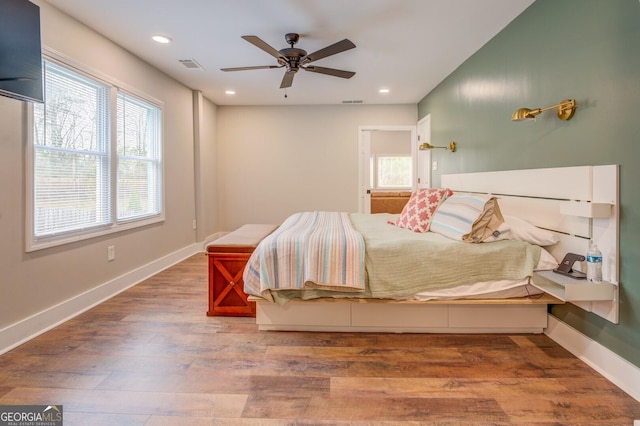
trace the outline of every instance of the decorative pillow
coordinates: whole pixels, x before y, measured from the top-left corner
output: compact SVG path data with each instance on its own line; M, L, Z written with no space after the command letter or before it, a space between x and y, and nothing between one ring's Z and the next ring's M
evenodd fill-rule
M538 263L534 269L534 271L538 271L551 270L555 269L559 266L557 260L545 249L541 247L540 249L541 251L540 258Z
M547 230L541 229L518 217L505 215L505 221L510 227L509 239L525 241L529 242L529 243L541 246L548 246L559 242L559 237L553 233Z
M452 194L451 190L447 188L433 189L421 188L412 192L411 197L396 220L387 222L393 225L411 230L415 232L424 232L428 231L434 213L438 207L446 198Z
M507 238L508 226L504 221L496 198L484 195L466 194L454 194L445 200L435 212L431 225L430 230L455 240L478 243L487 240L493 241Z

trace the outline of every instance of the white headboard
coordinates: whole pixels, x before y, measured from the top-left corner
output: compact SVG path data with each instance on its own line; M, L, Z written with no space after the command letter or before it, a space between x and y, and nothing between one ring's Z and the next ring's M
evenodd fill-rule
M453 174L441 176L441 186L460 192L471 192L495 195L499 200L499 205L503 214L517 216L539 227L556 232L560 239L559 243L547 248L559 262L569 252L585 255L591 238L603 252L603 279L608 282L618 285L619 267L619 204L618 197L619 167L615 165L599 166L585 166ZM603 302L580 302L575 304L614 322L618 321L618 301L616 285L615 300ZM585 271L584 265L575 265L577 269Z

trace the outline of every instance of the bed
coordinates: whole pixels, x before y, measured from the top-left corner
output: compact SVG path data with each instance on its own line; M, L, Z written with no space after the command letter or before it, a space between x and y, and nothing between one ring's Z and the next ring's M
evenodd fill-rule
M546 326L548 304L564 302L546 293L544 286L536 285L535 271L553 269L566 252L584 253L589 239L598 239L610 259L617 258L617 166L584 166L578 167L450 175L442 176L442 200L434 203L429 232L399 225L399 215L332 212L299 212L287 218L276 232L261 242L249 261L244 275L245 291L257 305L256 322L262 330L429 332L486 333L541 333ZM472 218L480 211L484 224L462 236L445 214L457 215L454 199L459 203L478 202L477 212L469 213ZM606 216L584 220L581 204L612 206ZM577 190L561 194L547 179L569 179L586 183L576 183ZM610 265L606 265L608 281L614 282L617 276ZM540 241L521 235L521 231L553 240ZM599 173L607 176L606 184L593 179ZM512 237L511 229L520 231L519 239ZM571 214L562 213L569 204ZM614 199L605 194L615 192ZM596 203L598 197L608 198Z

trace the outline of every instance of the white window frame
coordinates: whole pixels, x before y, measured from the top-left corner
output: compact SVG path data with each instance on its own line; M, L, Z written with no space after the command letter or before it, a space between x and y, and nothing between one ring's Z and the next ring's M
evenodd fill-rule
M33 103L25 103L26 128L25 133L25 173L26 199L25 208L26 216L25 237L25 251L30 252L80 241L127 230L144 227L153 224L163 222L165 218L164 175L164 103L145 94L98 71L77 63L71 59L45 47L43 51L43 58L108 86L110 109L112 113L108 123L110 127L109 150L109 156L110 180L108 189L111 194L111 216L108 224L94 228L75 231L39 238L35 236L34 217L35 202L34 197L34 158ZM159 131L158 140L158 192L157 196L159 212L155 215L125 219L121 221L117 221L117 121L115 112L118 92L138 99L158 108Z
M116 157L115 165L116 170L115 174L116 186L113 192L112 207L114 211L115 220L120 224L133 221L144 220L152 215L136 216L131 216L124 218L119 216L117 201L119 194L120 183L118 179L118 162L125 160L139 160L150 164L154 170L158 184L157 193L147 200L149 202L155 202L159 211L156 215L161 214L164 210L162 207L162 195L161 191L162 187L162 151L161 147L162 133L160 128L156 129L159 134L156 136L160 142L158 147L152 147L153 155L146 157L137 157L126 154L117 153L117 136L111 141L114 144L112 154L115 153ZM158 116L154 118L159 120L161 125L162 110L156 105L137 95L125 90L118 90L116 96L123 95L129 102L138 103L143 103L158 108ZM113 122L118 122L117 117Z

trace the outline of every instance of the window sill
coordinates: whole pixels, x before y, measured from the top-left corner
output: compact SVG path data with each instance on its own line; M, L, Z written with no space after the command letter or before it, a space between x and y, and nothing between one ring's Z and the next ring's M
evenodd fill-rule
M95 229L82 233L77 233L73 235L53 237L39 241L34 241L33 236L27 236L27 246L24 251L28 253L77 242L91 239L128 230L136 229L163 222L165 219L164 215L159 215L151 218L132 221L119 224L103 228Z

